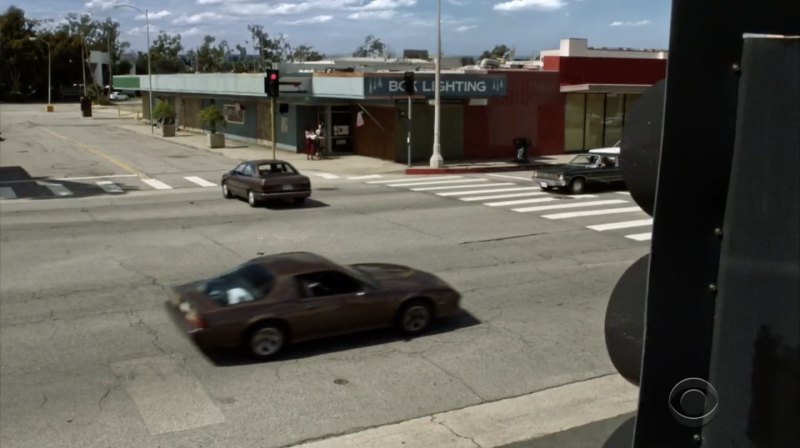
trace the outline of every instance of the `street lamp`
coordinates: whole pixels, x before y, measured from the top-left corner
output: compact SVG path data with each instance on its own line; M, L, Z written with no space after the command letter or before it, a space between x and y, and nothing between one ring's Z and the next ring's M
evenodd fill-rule
M45 43L47 45L48 53L48 104L46 108L47 112L53 112L53 107L51 101L51 94L52 90L51 85L51 48L50 43L41 38L35 37L29 37L29 41L34 41L38 40Z
M143 10L134 6L126 4L120 4L113 7L118 8L125 7L133 9L145 15L146 23L147 48L148 68L149 114L150 119L151 133L154 133L153 106L153 89L152 78L151 59L150 46L149 23L149 18L147 10Z
M441 0L437 0L437 51L435 67L435 75L434 122L433 153L430 159L430 167L435 168L441 168L444 163L441 153L440 142L440 112L441 107L440 94L440 76L441 66L440 62L442 54L441 49Z

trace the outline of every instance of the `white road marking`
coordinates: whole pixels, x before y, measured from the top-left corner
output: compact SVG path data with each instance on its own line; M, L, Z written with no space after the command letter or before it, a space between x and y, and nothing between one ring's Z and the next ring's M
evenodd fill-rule
M353 176L349 176L348 179L351 180L359 180L375 178L380 178L383 176L378 174L373 174L371 175Z
M423 179L428 180L441 180L459 178L462 176L449 176L434 177L426 176L421 176L408 178L396 179L385 180L371 181L365 182L368 184L382 184L386 183L409 182L418 181Z
M475 190L455 192L436 193L440 196L469 195L470 194L497 193L501 192L522 191L529 191L533 190L540 191L540 187L510 187L508 188L495 189L483 190Z
M310 174L321 177L327 179L338 179L339 177L340 176L334 174L322 172L315 172L311 171L313 172L307 172Z
M106 192L112 194L119 194L124 192L121 187L113 182L109 181L97 181L96 184L102 188Z
M198 185L202 187L215 187L218 185L217 184L206 180L200 177L196 176L187 176L183 178Z
M593 225L586 227L592 230L599 231L603 231L621 229L651 225L654 219L651 218L647 219L612 223L597 225Z
M596 206L603 205L607 205L623 203L627 203L627 201L621 200L602 200L598 201L578 202L573 203L554 205L530 207L514 209L513 210L517 212L531 212L548 210L561 209Z
M150 178L141 178L142 182L143 182L149 185L155 189L160 190L172 189L172 187L156 179Z
M630 192L626 191L620 191L618 192L617 193L617 194L626 195L630 196Z
M448 185L444 186L424 187L412 188L411 191L429 191L440 190L465 188L488 187L504 186L509 185L513 185L513 183L485 183L487 184L474 185L476 184L460 185ZM487 181L489 180L483 179Z
M441 447L462 448L478 446L485 448L495 448L513 443L537 438L618 416L635 411L638 403L638 389L618 375L614 374L546 389L526 395L477 405L369 429L362 431L298 445L294 448L364 448L405 446L410 447Z
M115 178L136 177L140 176L136 174L116 174L114 175L96 176L74 177L69 177L53 178L56 180L88 180L99 179Z
M388 184L388 186L393 187L407 187L425 185L437 185L446 184L483 182L487 181L487 179L456 179L452 180L426 181L421 181L406 183Z
M555 197L548 196L548 197L529 199L515 200L485 203L484 205L495 207L500 206L518 205L522 204L539 203L556 201Z
M41 186L48 188L54 195L62 197L74 195L68 188L61 184L47 182L41 181L37 181L36 183Z
M627 235L624 237L638 241L650 241L652 238L652 232L647 232L649 233L644 233Z
M125 361L112 364L111 369L120 380L126 391L136 405L149 432L154 435L179 431L221 423L225 421L224 415L208 396L199 381L187 371L186 366L176 359L166 356L159 356Z
M11 187L0 187L0 197L10 199L18 198L17 197L14 191Z
M559 213L555 214L543 215L542 217L549 219L563 219L579 217L594 216L611 214L630 213L643 211L638 207L628 207L624 208L620 208L597 210L574 212Z
M531 177L524 177L507 175L497 174L488 174L489 176L514 179L529 181L532 181Z
M493 195L483 196L474 196L458 198L462 201L473 201L488 200L510 198L518 197L539 196L548 194L549 193L538 191L534 191L532 192L514 193Z

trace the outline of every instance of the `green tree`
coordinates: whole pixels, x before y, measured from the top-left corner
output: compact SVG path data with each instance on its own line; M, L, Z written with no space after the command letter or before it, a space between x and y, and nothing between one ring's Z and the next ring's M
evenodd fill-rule
M292 54L292 60L298 62L315 61L319 61L325 59L325 55L320 53L313 49L313 47L308 45L298 45L294 50Z
M503 44L499 45L496 45L491 51L487 50L482 53L481 54L478 59L499 59L497 60L503 59L506 54L512 51L510 48Z
M268 34L261 25L247 25L248 30L251 34L253 46L259 56L259 71L264 71L272 62L284 62L290 60L292 53L291 46L284 34L280 34L274 38L270 38Z
M363 44L354 51L352 55L355 57L388 57L387 46L381 40L373 35L367 35Z
M30 38L35 36L35 29L39 22L25 17L24 11L14 6L10 6L0 17L0 58L3 62L0 66L0 93L4 98L13 92L15 96L29 93L34 87L31 82L41 85L37 80L44 71L45 87L47 72L41 68L47 66L47 48L42 42L31 42Z
M163 74L180 73L185 72L185 65L179 56L183 48L180 34L170 35L165 32L161 31L154 41L150 49L152 60L151 64L152 66L153 74ZM146 59L147 55L140 52L139 59L143 60L145 68L147 63ZM137 60L137 71L140 64ZM146 69L140 73L146 73Z

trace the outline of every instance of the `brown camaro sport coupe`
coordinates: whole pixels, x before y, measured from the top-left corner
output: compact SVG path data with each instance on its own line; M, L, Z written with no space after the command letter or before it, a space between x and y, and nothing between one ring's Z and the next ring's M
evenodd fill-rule
M398 265L375 263L340 265L312 253L296 252L258 257L218 277L174 287L166 306L174 321L201 347L244 347L256 357L264 359L276 356L288 343L377 328L394 326L408 336L424 332L435 318L451 316L459 311L460 294L445 282L433 274Z
M222 194L226 198L231 198L235 196L246 198L251 206L256 207L263 201L277 199L291 200L299 204L311 195L311 186L309 178L299 173L296 168L289 163L281 160L269 159L245 161L223 175L221 181Z

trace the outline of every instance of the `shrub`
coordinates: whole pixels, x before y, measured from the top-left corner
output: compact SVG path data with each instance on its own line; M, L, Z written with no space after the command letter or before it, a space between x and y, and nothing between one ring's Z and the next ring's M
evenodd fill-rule
M208 128L212 134L217 132L217 126L219 125L226 126L226 121L224 116L215 104L211 104L199 111L199 118L204 128Z
M159 100L154 108L153 115L154 119L161 123L163 125L173 125L175 122L176 115L171 105L168 101L164 100Z

